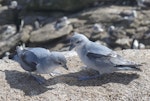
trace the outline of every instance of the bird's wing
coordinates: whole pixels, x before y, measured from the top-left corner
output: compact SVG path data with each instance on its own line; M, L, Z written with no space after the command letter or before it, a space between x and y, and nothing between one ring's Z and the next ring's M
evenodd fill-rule
M101 55L106 55L106 56L110 54L112 51L111 49L107 48L107 47L97 43L91 42L87 44L85 48L86 48L88 54L89 53L93 53Z
M97 63L98 62L103 62L111 64L115 66L118 65L133 65L133 63L129 61L128 61L119 55L115 52L105 46L99 44L91 43L90 48L88 45L87 53L88 54L86 54L89 59L91 59Z
M35 54L30 51L27 50L23 52L20 56L20 57L22 61L26 66L27 67L29 68L25 68L25 66L23 66L24 69L28 71L35 71L36 70L37 62L37 58Z

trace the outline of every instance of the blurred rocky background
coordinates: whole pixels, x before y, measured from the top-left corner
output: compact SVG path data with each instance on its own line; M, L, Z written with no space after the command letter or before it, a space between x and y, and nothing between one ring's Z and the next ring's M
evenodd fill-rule
M15 1L9 0L0 0L0 57L2 58L8 50L10 53L14 52L16 46L25 43L26 46L33 47L43 47L47 48L51 50L57 50L61 51L68 50L69 42L69 38L74 30L75 31L86 35L91 40L105 45L111 48L116 50L125 49L146 49L150 48L150 0L19 0Z

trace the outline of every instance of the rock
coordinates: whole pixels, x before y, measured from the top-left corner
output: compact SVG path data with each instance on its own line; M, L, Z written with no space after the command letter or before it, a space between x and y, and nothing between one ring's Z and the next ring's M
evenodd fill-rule
M28 41L29 41L31 31L33 30L33 27L29 25L26 25L23 29L21 33L20 31L21 37L21 41L25 43Z
M5 25L1 27L0 30L0 40L3 41L8 39L16 33L16 29L14 25Z
M52 24L48 24L46 25L42 28L38 30L31 32L30 38L30 42L33 43L45 42L48 41L56 39L69 34L73 29L71 25L66 26L62 28L59 30L55 30L54 25L54 23L50 23Z
M117 39L115 43L122 47L122 48L126 49L127 48L131 48L132 39L128 38L124 38L120 39Z
M94 3L94 2L98 0L88 0L85 2L81 0L50 0L46 1L40 0L15 0L19 2L19 4L27 7L27 9L34 10L49 10L53 11L51 10L56 11L75 11L80 10L84 8L88 7ZM10 0L6 0L8 1Z
M23 100L44 101L67 101L71 100L76 101L86 101L84 100L93 101L104 101L119 100L126 101L127 99L132 101L134 100L139 101L143 100L144 101L148 101L149 99L150 90L147 88L150 88L150 67L150 62L149 64L150 56L150 50L125 50L121 51L118 51L119 54L130 60L134 61L139 64L142 63L146 63L141 66L142 71L141 72L135 71L126 71L118 72L110 74L105 74L103 75L99 78L91 80L84 81L80 81L77 79L79 76L90 75L96 72L93 71L81 70L81 67L84 66L74 52L66 52L65 55L67 57L67 61L68 61L67 65L69 68L68 72L62 68L55 70L61 72L61 75L53 77L51 77L47 74L44 74L39 77L43 77L46 79L46 83L44 85L40 85L27 73L18 65L19 64L10 60L9 59L8 63L2 60L0 60L0 90L4 92L0 92L0 100L3 101L14 101L19 100L19 101Z
M14 34L14 35L7 39L8 40L0 41L0 56L2 56L2 54L3 54L11 49L16 46L16 45L20 40L20 35L18 34Z
M135 33L136 35L135 30L136 29L126 29L125 32L126 32L128 36L133 36Z
M114 0L108 0L110 1L106 0L107 1L103 0L86 0L86 2L85 2L81 0L46 0L48 1L44 0L46 1L40 0L15 0L19 2L19 4L27 8L27 9L34 10L45 10L58 11L62 11L73 12L77 11L93 6L100 6L104 4L109 5L113 5L111 4L118 5L130 5L134 6L136 4L136 0L133 0L132 2L129 0L122 0L118 1ZM5 3L7 4L11 1L9 0L5 0Z
M137 0L138 6L142 8L143 9L149 9L150 7L150 1L148 0Z
M4 6L0 7L0 25L8 24L12 23L13 18L13 14L12 13L8 8L7 6Z

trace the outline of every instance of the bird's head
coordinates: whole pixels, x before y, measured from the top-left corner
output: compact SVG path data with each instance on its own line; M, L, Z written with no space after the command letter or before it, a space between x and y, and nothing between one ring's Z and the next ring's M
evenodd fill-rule
M62 53L58 52L54 52L52 53L53 57L53 60L56 66L60 66L66 68L64 69L68 70L67 63L67 61L65 57Z
M72 50L73 48L77 48L76 49L84 46L89 40L87 37L82 34L80 34L76 32L73 33L75 34L71 37L70 41L70 45L71 43L69 50Z

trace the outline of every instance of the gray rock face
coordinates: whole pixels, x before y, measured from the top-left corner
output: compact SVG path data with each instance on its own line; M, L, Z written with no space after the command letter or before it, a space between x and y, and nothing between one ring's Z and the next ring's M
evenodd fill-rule
M14 34L14 35L10 37L6 40L2 41L0 41L0 55L1 55L7 51L8 51L12 48L16 46L16 45L20 40L20 35L18 34Z
M13 36L16 32L16 30L15 26L11 25L5 25L1 27L0 30L0 40L3 41L8 39Z
M31 10L46 10L61 11L69 11L69 12L81 10L88 7L93 6L97 6L103 4L110 4L114 3L112 4L123 5L134 5L136 4L136 0L131 0L133 1L127 0L118 0L120 1L112 0L85 0L87 1L79 0L15 0L18 1L20 5L24 6ZM4 2L8 4L10 0L7 0Z
M95 2L99 0L86 0L86 2L82 0L15 0L21 5L27 7L27 9L34 10L53 10L58 11L56 10L61 11L73 11L80 10L84 8L89 6ZM7 0L4 2L8 4L9 0Z

